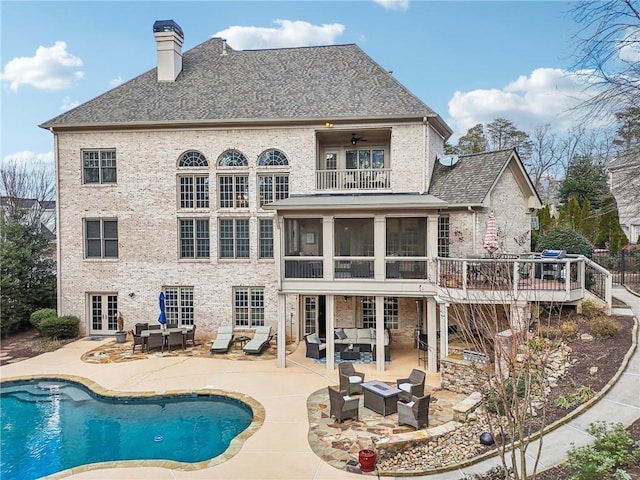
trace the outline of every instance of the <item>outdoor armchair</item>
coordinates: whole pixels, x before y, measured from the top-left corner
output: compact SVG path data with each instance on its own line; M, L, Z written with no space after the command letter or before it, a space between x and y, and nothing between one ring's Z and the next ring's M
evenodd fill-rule
M320 339L317 334L313 333L305 336L304 338L306 347L306 358L313 358L317 359L321 358L326 357L326 343L322 343Z
M417 431L423 424L426 428L428 426L429 412L430 394L422 397L417 397L413 396L411 403L404 403L399 400L397 404L398 418L398 424L400 425L404 424L413 426Z
M228 351L231 342L233 338L233 326L220 326L215 340L212 344L210 349L211 353L223 353Z
M346 391L348 396L354 393L362 393L362 384L364 381L365 374L360 372L355 371L353 364L348 362L343 362L338 364L339 374L340 389Z
M328 388L330 404L330 417L334 417L339 422L343 422L345 419L352 418L358 419L359 398L351 398L346 395L346 392L336 390L329 386Z
M397 388L401 390L399 396L400 400L407 402L411 401L412 396L421 397L424 395L424 390L426 374L422 371L417 369L413 369L408 378L403 378L397 379Z
M196 326L195 323L192 327L192 329L188 330L187 331L184 337L185 345L189 342L191 342L194 347L196 346L195 337L196 330Z
M266 347L270 342L272 337L271 332L271 326L258 326L255 331L254 336L243 348L245 353L257 354L261 353L262 349Z

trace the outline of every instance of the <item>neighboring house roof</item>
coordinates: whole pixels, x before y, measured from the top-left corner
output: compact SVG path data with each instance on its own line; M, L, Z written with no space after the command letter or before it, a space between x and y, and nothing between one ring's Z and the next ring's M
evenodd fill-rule
M301 120L321 119L328 120L363 118L412 118L429 117L446 138L452 131L441 118L354 44L329 46L239 51L226 47L227 54L223 55L223 39L213 38L183 53L183 69L174 82L158 82L155 68L61 115L42 124L41 128L131 124L229 122Z
M515 149L510 149L460 156L455 164L451 166L442 165L439 161L434 162L434 168L428 193L447 202L452 205L470 205L477 206L483 204L499 177L510 162L514 160L523 173L532 195L540 202L538 195L530 181Z

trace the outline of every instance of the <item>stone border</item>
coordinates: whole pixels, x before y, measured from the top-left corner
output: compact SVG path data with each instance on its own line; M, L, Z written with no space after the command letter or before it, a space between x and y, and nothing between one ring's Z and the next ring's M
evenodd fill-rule
M231 440L229 447L221 454L209 460L198 462L181 462L169 460L119 460L86 464L61 471L41 478L50 479L57 479L89 471L108 468L129 467L159 467L182 471L192 471L212 467L225 462L230 459L238 453L246 440L256 433L263 426L265 419L265 408L253 398L245 394L217 389L179 390L172 390L164 392L150 391L136 392L113 391L104 388L97 383L89 379L73 375L61 374L57 375L49 374L40 375L28 375L8 378L0 380L0 386L5 383L11 382L37 380L65 380L79 383L89 389L93 394L114 399L135 397L142 398L154 397L159 395L168 396L183 396L188 395L209 396L219 396L229 398L243 402L253 411L253 418L251 424L239 434Z
M634 324L632 331L632 343L628 351L623 359L619 368L616 373L612 378L599 392L586 402L575 409L566 416L545 427L543 431L539 431L533 434L527 441L529 442L537 440L541 436L562 426L572 420L601 399L618 381L626 369L633 354L637 348L638 322L638 318L633 317ZM462 462L457 463L434 469L426 470L404 471L378 471L379 476L409 477L413 476L428 475L447 472L460 469L487 459L498 456L498 449L494 449L490 451ZM505 452L512 450L512 445L503 445ZM515 442L513 448L519 448L523 442ZM542 471L552 468L557 465L550 465ZM419 439L424 440L424 436Z

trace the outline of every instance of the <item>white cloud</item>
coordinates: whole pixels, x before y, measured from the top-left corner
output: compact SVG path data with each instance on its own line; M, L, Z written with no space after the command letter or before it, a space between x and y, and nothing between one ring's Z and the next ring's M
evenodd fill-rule
M387 10L397 10L406 11L409 7L409 0L374 0L377 4L381 6Z
M239 50L248 49L271 48L294 47L333 44L337 38L344 32L345 26L337 23L332 24L314 25L307 22L301 21L275 20L274 22L278 27L274 28L247 26L233 26L214 34L213 37L225 38L231 47Z
M116 87L122 84L123 80L119 74L117 77L109 81L109 85L112 87Z
M33 57L18 57L11 60L4 66L4 71L1 75L2 80L10 82L10 88L15 91L22 85L29 85L38 89L51 90L60 90L69 88L84 76L84 72L77 69L84 64L81 59L70 54L66 51L67 45L62 41L57 41L52 47L46 47L40 46Z
M622 60L630 62L640 62L640 32L636 29L628 29L625 34L625 38L619 42L619 56Z
M20 167L26 167L30 169L45 169L49 170L54 168L54 153L52 152L37 153L30 151L21 151L8 154L2 159L2 164L13 163Z
M576 124L576 114L570 110L596 92L585 93L584 76L577 72L570 72L560 69L538 68L528 76L521 76L501 89L481 89L468 92L456 91L449 103L449 122L455 133L455 138L465 134L468 129L479 123L488 123L497 118L504 118L510 120L520 129L531 130L537 126L549 123L554 131L565 131Z
M68 97L65 97L62 104L60 108L60 110L65 111L67 111L72 109L76 107L80 104L80 102L76 100L72 100Z

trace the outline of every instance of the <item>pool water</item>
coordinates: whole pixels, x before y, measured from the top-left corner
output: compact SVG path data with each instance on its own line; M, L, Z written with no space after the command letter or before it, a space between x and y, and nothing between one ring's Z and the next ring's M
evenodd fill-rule
M24 480L33 479L81 465L103 461L158 459L185 462L198 462L216 457L227 449L232 439L248 427L252 421L252 410L243 402L217 395L193 395L115 398L98 396L79 383L54 380L39 380L26 382L3 382L0 391L1 412L0 433L0 479L5 480L17 479Z

